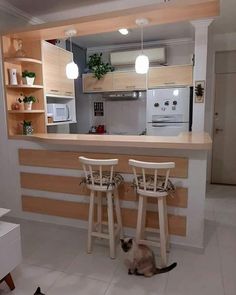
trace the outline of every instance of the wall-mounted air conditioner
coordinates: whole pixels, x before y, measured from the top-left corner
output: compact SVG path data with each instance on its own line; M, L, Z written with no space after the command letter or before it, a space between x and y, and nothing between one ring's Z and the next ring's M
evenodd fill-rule
M113 66L119 66L134 65L137 56L140 55L141 51L139 50L129 50L131 51L126 51L114 52L110 53L110 61ZM150 63L161 64L165 64L166 62L166 52L165 47L161 47L163 48L158 48L144 49L144 54L148 56L149 58Z

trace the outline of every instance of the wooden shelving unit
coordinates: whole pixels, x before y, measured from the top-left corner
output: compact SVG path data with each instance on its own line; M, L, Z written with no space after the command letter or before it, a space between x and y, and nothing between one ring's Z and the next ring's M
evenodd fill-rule
M18 44L17 39L13 39L9 37L5 36L2 39L3 51L4 71L5 93L7 113L8 133L10 137L18 136L22 135L22 122L25 120L32 121L32 126L34 130L34 133L46 133L46 123L45 108L44 91L43 76L42 53L42 44L40 40L36 41L31 41L23 40L23 49L27 55L27 57L15 57L16 51L18 48ZM29 111L23 109L17 110L12 110L12 104L16 102L22 93L27 96L32 95L37 98L37 102L33 104L33 109ZM35 72L36 74L35 84L33 86L23 85L21 75L24 70ZM18 85L10 85L9 80L9 69L13 68L17 70L17 75Z
M6 88L10 88L21 89L25 88L28 89L42 89L44 88L43 85L32 85L32 86L21 84L19 85L6 85Z
M42 61L37 59L24 57L8 57L4 58L5 63L6 62L13 63L19 63L17 64L26 63L31 63L42 64Z
M24 114L39 113L43 113L46 111L44 110L8 110L8 113L13 114L22 114L26 113Z

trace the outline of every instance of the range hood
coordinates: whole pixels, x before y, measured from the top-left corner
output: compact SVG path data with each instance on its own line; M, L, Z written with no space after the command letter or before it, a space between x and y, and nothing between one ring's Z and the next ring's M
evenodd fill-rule
M102 97L107 100L114 100L118 101L127 100L136 100L142 97L143 93L142 91L123 91L119 92L106 92L102 94Z

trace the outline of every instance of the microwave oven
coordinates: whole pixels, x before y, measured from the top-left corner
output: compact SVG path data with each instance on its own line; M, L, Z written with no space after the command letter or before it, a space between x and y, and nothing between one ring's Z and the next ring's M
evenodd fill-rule
M47 105L47 114L48 118L49 116L53 118L53 122L71 121L70 109L68 105L66 104L50 103L48 104Z

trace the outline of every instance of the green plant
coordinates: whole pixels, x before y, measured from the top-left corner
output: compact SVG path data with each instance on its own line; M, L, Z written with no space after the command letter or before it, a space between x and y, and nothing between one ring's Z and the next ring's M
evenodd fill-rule
M20 123L24 126L22 127L28 127L32 125L32 121L28 121L24 120L23 123Z
M197 84L195 88L195 95L198 97L202 97L204 94L204 89L201 84Z
M22 103L28 103L32 102L33 103L37 102L37 99L33 96L26 96L25 97L22 93L21 96L24 96L23 99L22 98L18 98L18 102L20 103L24 102Z
M31 78L35 78L36 76L37 75L33 72L30 72L26 70L22 72L22 77L24 78L28 77Z
M102 60L102 53L98 54L96 53L92 55L89 58L87 65L89 69L93 74L94 72L94 77L98 79L99 81L107 72L114 71L114 67L113 67L108 63L104 63Z

